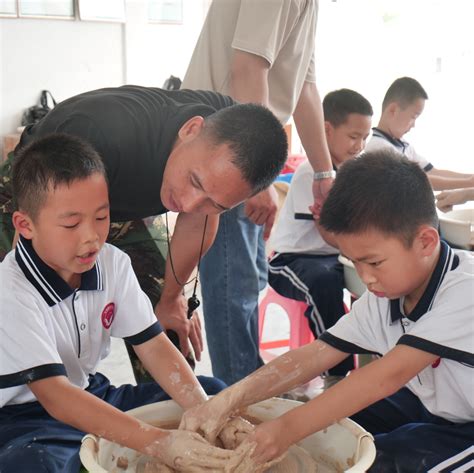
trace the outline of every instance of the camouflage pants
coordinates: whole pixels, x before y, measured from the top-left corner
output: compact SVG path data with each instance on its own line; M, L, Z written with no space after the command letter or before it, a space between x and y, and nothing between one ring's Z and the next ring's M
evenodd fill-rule
M141 287L151 300L153 307L157 304L160 298L164 279L167 250L166 229L161 217L157 216L141 220L117 223L112 223L109 235L108 242L119 248L130 256L133 268ZM130 345L126 344L127 349L137 383L153 381L152 377L145 369Z
M160 216L139 220L126 222L112 223L107 241L119 248L130 256L133 268L136 274L141 287L150 299L154 308L160 298L164 279L167 250L166 229ZM15 233L12 221L13 206L12 201L11 172L13 153L9 153L8 160L0 165L0 262L12 248L12 241ZM131 361L134 374L137 382L144 382L152 380L151 376L146 372L131 346L127 345L127 350Z

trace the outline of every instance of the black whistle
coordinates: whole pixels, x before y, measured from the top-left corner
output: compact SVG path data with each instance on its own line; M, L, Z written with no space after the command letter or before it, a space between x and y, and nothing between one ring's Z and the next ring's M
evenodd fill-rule
M187 318L189 319L191 318L193 313L200 305L200 301L194 293L188 300Z

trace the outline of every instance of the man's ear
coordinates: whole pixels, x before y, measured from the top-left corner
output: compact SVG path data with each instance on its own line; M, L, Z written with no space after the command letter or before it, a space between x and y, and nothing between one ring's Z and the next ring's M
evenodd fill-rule
M31 239L33 237L34 229L34 225L32 220L30 216L28 216L25 212L19 211L14 211L12 218L13 224L17 232L22 236L27 239Z
M189 141L193 139L198 136L204 127L204 118L201 116L194 116L184 123L178 132L178 136L182 142Z
M386 110L386 111L389 116L394 116L400 109L400 108L397 102L391 102L387 105Z
M334 128L332 124L329 122L328 121L324 121L324 126L325 130L326 138L329 138L330 137L332 132Z
M440 239L439 234L437 230L431 226L427 225L422 225L419 229L416 237L419 247L422 256L431 256L437 248L439 244Z

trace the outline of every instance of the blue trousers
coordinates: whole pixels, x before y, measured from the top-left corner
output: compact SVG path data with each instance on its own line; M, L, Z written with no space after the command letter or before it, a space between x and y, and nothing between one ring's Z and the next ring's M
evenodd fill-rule
M51 417L37 401L26 404L7 406L0 409L0 473L78 473L80 466L79 452L81 440L85 433L78 430ZM112 386L107 378L98 373L90 378L90 384L87 391L123 411L160 401L171 399L157 383L144 383L137 386L124 385L117 388ZM225 384L216 378L198 377L199 381L208 394L215 394L225 388Z
M305 313L313 335L317 338L325 331L332 326L344 315L345 311L343 300L343 292L344 284L342 264L338 262L337 255L314 255L290 253L281 253L272 258L269 264L269 270L268 281L271 287L282 296L292 299L306 302L309 306ZM354 367L353 357L349 357L328 371L328 375L343 376Z
M266 287L267 265L261 227L254 224L245 217L244 204L237 207L221 215L218 230L215 241L201 262L200 271L203 309L208 347L214 375L230 385L238 381L262 366L263 362L259 354L258 327L258 297L260 290Z
M370 406L350 417L356 422L374 435L377 452L376 460L370 469L370 473L393 473L462 472L473 472L474 452L474 422L459 424L450 422L440 417L431 414L410 390L404 388L393 395Z

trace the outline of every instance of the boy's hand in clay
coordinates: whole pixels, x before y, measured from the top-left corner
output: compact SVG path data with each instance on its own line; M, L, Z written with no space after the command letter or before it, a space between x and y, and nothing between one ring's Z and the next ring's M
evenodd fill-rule
M246 440L249 434L253 433L255 429L254 425L249 422L241 417L235 417L228 421L222 428L218 436L222 443L225 449L229 449L234 450L242 444L244 440Z
M163 462L174 470L193 473L211 471L221 472L234 471L228 468L235 467L241 463L244 452L240 452L218 448L211 445L197 433L180 430L172 430L163 438L156 441L146 449L147 455L159 458Z
M180 430L185 430L202 433L209 443L214 444L217 437L224 424L228 421L230 414L223 396L218 395L206 402L197 406L187 410L183 415L179 427Z
M287 430L283 424L281 418L277 418L273 420L264 422L260 424L255 428L255 432L248 437L248 442L256 443L255 449L252 455L252 460L254 460L256 464L263 464L279 458L286 453L291 444L286 435Z

